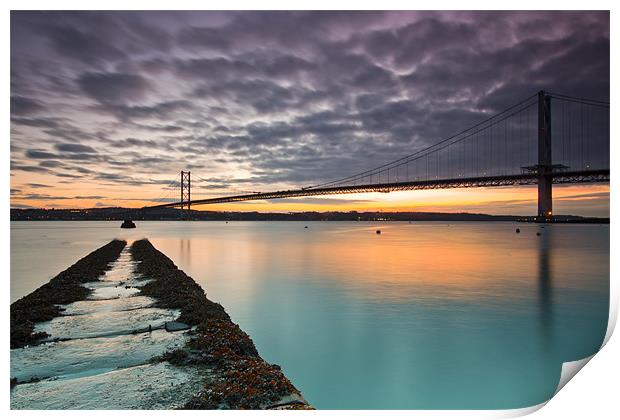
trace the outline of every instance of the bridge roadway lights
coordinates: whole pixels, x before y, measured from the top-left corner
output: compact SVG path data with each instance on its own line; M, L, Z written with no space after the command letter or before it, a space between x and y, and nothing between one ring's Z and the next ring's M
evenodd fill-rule
M306 189L279 191L204 199L192 200L190 205L226 203L253 200L262 200L293 197L300 197L355 193L388 191L426 190L433 189L512 186L538 185L537 165L532 167L524 167L527 171L520 174L486 177L481 177L455 180L449 179L442 180L409 182L375 185L363 185L336 187L329 187L318 189ZM610 176L609 169L602 169L583 171L569 171L561 165L553 165L558 169L551 171L551 177L554 184L573 184L609 182ZM184 202L176 202L143 207L143 210L162 208L176 208L189 203ZM549 214L550 209L542 215Z

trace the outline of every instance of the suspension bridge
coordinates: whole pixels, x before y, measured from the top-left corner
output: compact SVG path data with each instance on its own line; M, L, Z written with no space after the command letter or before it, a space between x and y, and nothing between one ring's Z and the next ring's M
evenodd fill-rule
M559 184L595 183L609 182L610 172L610 139L609 102L587 99L541 91L500 112L447 138L399 159L349 176L311 186L285 190L264 192L246 192L208 198L191 199L191 172L180 171L180 201L144 207L143 210L174 207L181 209L182 214L189 211L192 206L243 201L341 194L411 190L532 185L538 185L538 220L546 220L553 217L552 185Z

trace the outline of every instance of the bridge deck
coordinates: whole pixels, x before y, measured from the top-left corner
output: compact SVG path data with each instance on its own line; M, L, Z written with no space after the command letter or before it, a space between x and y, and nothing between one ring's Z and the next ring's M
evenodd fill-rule
M375 192L387 193L393 191L462 188L507 186L512 185L536 185L539 177L533 172L513 175L493 176L447 179L424 180L414 181L337 186L321 188L307 188L239 195L193 200L189 202L192 206L203 204L213 204L243 201L276 199L282 198L343 194ZM554 184L609 182L610 170L588 170L590 171L557 172L552 174ZM145 207L142 209L150 209L176 207L180 207L182 202L174 202L158 205Z

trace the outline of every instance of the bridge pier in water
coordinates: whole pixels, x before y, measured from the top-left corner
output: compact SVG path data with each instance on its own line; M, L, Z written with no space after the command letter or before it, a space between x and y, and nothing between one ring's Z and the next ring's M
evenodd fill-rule
M180 205L181 212L181 220L186 220L190 217L191 203L191 172L181 170L181 207ZM187 208L187 210L184 209Z
M537 221L544 221L553 217L552 198L552 188L553 180L552 173L553 169L552 160L551 133L551 96L547 95L543 90L538 93L538 162L537 166L538 180L538 208Z

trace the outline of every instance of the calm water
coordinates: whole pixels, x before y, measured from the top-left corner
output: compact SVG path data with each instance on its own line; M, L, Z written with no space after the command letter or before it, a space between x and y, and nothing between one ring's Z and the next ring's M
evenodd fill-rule
M516 408L540 403L551 396L559 379L562 362L586 357L600 348L606 329L609 299L609 226L569 225L518 225L511 223L398 223L212 222L138 222L138 230L120 231L118 222L11 222L11 302L28 293L84 255L115 237L130 239L146 238L203 286L210 298L223 304L231 316L253 338L263 358L279 365L316 408Z

